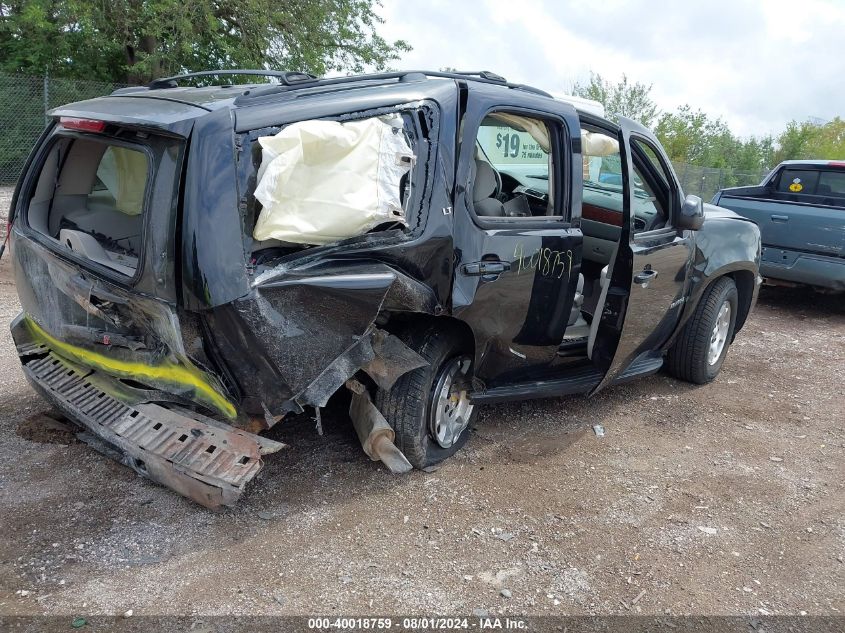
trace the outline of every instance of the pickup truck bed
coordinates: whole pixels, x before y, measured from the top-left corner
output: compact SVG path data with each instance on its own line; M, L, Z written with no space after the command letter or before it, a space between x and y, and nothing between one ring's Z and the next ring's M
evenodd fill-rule
M801 162L788 161L780 165L760 186L726 189L717 193L712 202L756 222L760 229L762 238L761 273L769 283L789 283L802 284L835 291L845 291L845 164L825 161Z

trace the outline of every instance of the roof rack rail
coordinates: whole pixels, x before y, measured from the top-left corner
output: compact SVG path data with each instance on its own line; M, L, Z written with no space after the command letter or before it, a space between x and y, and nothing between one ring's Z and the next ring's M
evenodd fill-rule
M178 81L190 78L210 76L232 76L243 75L272 77L279 80L282 85L289 86L317 81L317 77L309 73L298 71L281 71L250 69L234 69L228 70L197 71L154 80L147 85L148 89L162 89L178 87Z
M493 71L443 71L452 74L467 76L476 76L483 79L498 83L508 84L507 80L502 76L492 72Z
M373 81L394 79L405 82L425 80L430 77L445 78L460 80L471 79L478 82L499 85L528 92L546 97L553 98L548 92L527 85L507 82L505 78L489 71L440 71L408 70L389 72L322 78L290 84L263 86L259 88L249 88L235 99L235 105L240 105L264 97L302 88L325 87L341 84L362 81Z

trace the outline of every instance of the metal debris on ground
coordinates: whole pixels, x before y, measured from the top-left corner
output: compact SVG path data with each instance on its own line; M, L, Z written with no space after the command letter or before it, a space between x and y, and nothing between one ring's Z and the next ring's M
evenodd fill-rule
M604 437L605 435L605 430L603 426L599 424L596 424L592 426L592 428L597 437Z
M314 409L315 417L314 417L316 425L316 430L319 436L323 436L323 429L321 420L321 416L320 407L315 407Z

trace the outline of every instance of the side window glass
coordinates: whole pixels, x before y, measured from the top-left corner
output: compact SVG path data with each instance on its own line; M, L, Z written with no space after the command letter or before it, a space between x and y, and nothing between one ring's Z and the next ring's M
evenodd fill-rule
M586 187L598 188L607 193L619 194L615 196L621 201L622 189L623 185L620 154L618 140L606 133L596 131L582 130L583 172L583 179Z
M604 131L581 129L583 169L582 211L582 218L595 222L621 227L623 218L623 181L619 143L616 137Z
M784 169L779 179L777 189L778 193L801 195L815 195L820 173L818 170L794 169Z
M841 198L845 198L845 171L820 171L819 181L817 187L817 195Z
M556 194L554 190L555 178L560 166L556 159L553 138L559 127L542 119L509 112L492 112L485 117L477 132L472 174L472 204L477 216L492 218L528 218L540 216L556 216Z
M632 139L631 144L633 156L634 173L633 192L634 192L632 213L634 234L666 227L671 217L671 192L669 175L654 150L651 146L637 139Z
M604 131L582 130L583 150L583 175L582 216L586 219L621 226L623 209L623 179L618 140ZM671 215L671 193L669 176L654 150L647 144L635 139L631 141L634 156L633 196L632 221L634 234L666 227Z

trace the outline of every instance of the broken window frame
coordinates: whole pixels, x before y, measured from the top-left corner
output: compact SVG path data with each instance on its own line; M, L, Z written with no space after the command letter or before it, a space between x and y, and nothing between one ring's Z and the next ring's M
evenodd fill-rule
M236 163L237 185L244 252L250 269L274 266L292 259L299 261L318 256L328 250L339 251L355 249L364 244L370 247L412 240L422 236L427 220L425 200L432 187L435 170L429 167L436 151L440 113L438 105L429 99L391 106L364 110L354 110L334 116L290 120L281 125L259 128L236 134L237 159ZM257 138L275 134L293 123L309 120L319 120L343 122L370 118L397 113L404 118L406 137L416 158L409 172L408 191L403 207L408 226L375 230L328 244L291 247L288 253L257 259L252 248L256 241L251 235L262 206L253 195L257 186L257 175L261 162L261 149Z

